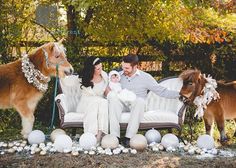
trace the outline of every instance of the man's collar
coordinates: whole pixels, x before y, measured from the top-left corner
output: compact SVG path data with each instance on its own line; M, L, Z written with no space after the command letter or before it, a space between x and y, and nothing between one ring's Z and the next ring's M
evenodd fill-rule
M140 70L138 69L136 69L136 72L131 76L140 75Z
M131 77L138 75L140 75L140 70L138 69L136 69L136 71ZM120 73L120 75L123 75L124 73L123 69Z

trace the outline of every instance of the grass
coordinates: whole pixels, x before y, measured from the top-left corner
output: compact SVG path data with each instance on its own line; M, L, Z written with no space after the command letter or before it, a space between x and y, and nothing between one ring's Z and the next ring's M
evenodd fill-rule
M19 139L23 139L22 138L20 133L21 129L20 127L11 127L13 128L8 128L4 130L0 130L0 140L3 141L10 141ZM232 145L233 148L236 148L236 137L233 137L234 131L235 126L233 121L227 121L226 124L226 131L228 138L229 136L229 140L228 144L231 145ZM204 124L202 121L194 124L193 131L193 141L196 140L199 135L205 134L204 128ZM40 122L35 122L34 129L38 129L43 131L46 135L50 135L50 131L49 127L44 125ZM183 125L183 129L182 136L184 140L186 140L190 141L191 136L190 135L190 130L188 125L186 124ZM214 127L213 132L213 136L216 142L219 138L219 133L215 126ZM78 128L76 133L82 134L83 133L83 129L82 128ZM167 130L160 130L161 135L163 135L167 133ZM66 129L66 131L70 136L71 132L71 129ZM144 135L146 131L140 131L138 132ZM178 132L175 130L172 132L177 135ZM125 133L125 131L121 131L122 135L126 134Z
M13 140L22 139L20 132L21 130L21 122L20 118L18 114L11 110L7 112L9 113L8 114L0 112L0 141L9 141ZM198 136L204 134L205 134L204 122L200 119L199 121L186 119L185 121L192 123L192 128L193 134L192 141L197 140ZM233 148L236 148L236 137L234 137L234 132L236 128L233 120L228 120L230 121L226 121L225 127L226 133L229 138L228 145ZM36 119L34 126L34 130L38 129L42 131L47 135L50 135L51 130L49 129L49 125L50 124L46 125ZM189 124L185 123L182 128L182 136L184 140L186 140L190 141L191 139ZM215 142L217 142L220 136L218 131L215 125L214 124L213 132L213 136L215 140ZM77 133L82 134L84 129L80 128L78 130L77 128ZM167 130L160 130L161 135L167 134ZM71 134L71 129L66 129L66 131L70 136ZM178 135L177 129L172 132L177 135ZM140 131L138 132L144 135L146 131ZM126 131L122 131L121 133L123 137Z

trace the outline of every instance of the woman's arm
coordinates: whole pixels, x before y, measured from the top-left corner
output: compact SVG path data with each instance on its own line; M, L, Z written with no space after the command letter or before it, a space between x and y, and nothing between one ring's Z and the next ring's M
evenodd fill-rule
M105 97L107 97L108 94L111 90L109 86L107 86L104 92Z

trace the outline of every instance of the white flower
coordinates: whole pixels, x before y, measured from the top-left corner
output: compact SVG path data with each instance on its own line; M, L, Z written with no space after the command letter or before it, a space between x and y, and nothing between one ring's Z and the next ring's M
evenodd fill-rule
M206 76L204 73L203 76L206 80L207 82L204 87L202 91L203 91L203 95L198 96L195 98L193 103L197 106L197 108L194 116L202 117L204 114L205 109L206 109L208 104L213 100L216 100L220 98L219 94L216 90L217 86L217 83L215 79L211 79L213 78L210 76L206 77Z

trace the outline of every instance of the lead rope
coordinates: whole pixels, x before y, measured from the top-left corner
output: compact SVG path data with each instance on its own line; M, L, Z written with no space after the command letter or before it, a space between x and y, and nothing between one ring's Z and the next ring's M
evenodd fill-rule
M58 82L58 78L59 80L58 75L58 70L59 66L60 65L56 64L56 77L54 90L53 103L52 118L51 119L50 130L51 132L54 126L55 112L55 107L56 105L55 98L57 94Z

